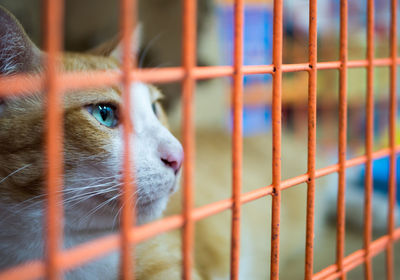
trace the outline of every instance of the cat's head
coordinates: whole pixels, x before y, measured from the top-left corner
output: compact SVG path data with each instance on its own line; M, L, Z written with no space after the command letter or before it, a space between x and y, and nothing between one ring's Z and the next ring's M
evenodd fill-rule
M120 211L119 188L121 184L123 155L122 125L121 121L122 87L118 85L111 87L70 91L65 93L63 98L64 122L64 164L63 191L66 226L76 230L88 228L105 228L118 225L118 215ZM160 104L161 93L153 86L137 82L131 84L131 117L133 125L133 132L130 137L131 156L133 160L132 166L137 192L136 210L138 222L142 223L161 214L167 203L170 194L176 190L183 154L181 144L166 128L165 117ZM45 192L45 182L46 162L44 154L45 148L45 93L38 92L25 96L10 96L0 101L0 200L28 209L37 205L42 206ZM7 75L18 73L41 72L41 60L46 54L40 51L29 39L16 19L10 14L0 7L0 74ZM99 55L87 54L63 54L62 65L64 71L118 70L120 66L120 48L118 44ZM132 46L137 47L137 39Z

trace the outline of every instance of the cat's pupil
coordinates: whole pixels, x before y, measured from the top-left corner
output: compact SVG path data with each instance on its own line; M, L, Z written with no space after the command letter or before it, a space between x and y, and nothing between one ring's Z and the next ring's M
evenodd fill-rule
M100 114L104 122L106 120L109 114L109 112L108 108L100 106L99 107Z

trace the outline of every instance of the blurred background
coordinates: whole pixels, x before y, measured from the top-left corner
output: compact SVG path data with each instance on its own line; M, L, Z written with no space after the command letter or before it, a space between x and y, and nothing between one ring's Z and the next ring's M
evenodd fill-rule
M317 91L317 164L321 167L338 162L338 113L339 71L335 70L318 70ZM244 65L272 64L272 41L273 1L260 1L253 0L245 2L244 52ZM308 74L305 72L283 73L282 111L283 115L283 137L292 137L293 141L307 149L307 118ZM270 75L251 75L244 78L244 110L243 121L245 138L271 131L271 95L272 80ZM348 69L348 99L347 159L365 154L366 108L366 69L362 68ZM283 25L284 31L283 64L304 63L308 62L308 11L309 0L285 0L283 6ZM326 208L319 208L327 223L323 234L317 235L315 247L315 267L317 271L330 264L335 262L337 174L331 174L316 184L325 190L317 192L317 199L324 200ZM365 166L359 166L347 170L346 217L347 221L346 240L346 255L363 247L364 187ZM339 57L340 1L318 1L318 62L337 61ZM374 72L374 151L388 146L389 94L389 67L375 67ZM366 58L367 1L349 1L348 8L349 19L348 26L348 60L362 60ZM386 233L388 177L389 158L374 160L373 169L374 198L373 211L374 240ZM233 40L233 1L221 0L216 3L216 14L219 36L220 64L232 66ZM390 1L375 1L375 40L375 58L390 57ZM282 279L302 279L298 272L303 270L302 254L291 259L290 270L281 269ZM384 252L373 260L375 279L382 279L386 276ZM230 81L226 81L226 99L225 128L231 130ZM349 279L363 279L363 266L349 273ZM286 174L291 174L290 165L286 164L284 154L282 161L283 178ZM398 248L395 266L400 268L400 248ZM400 184L397 183L397 202L400 203ZM400 144L400 130L398 129L396 144ZM397 178L400 174L399 160L397 160ZM305 173L306 162L299 158L299 164L303 164ZM296 155L292 155L292 160L297 160ZM282 152L286 154L284 142ZM397 225L399 225L399 215L397 215ZM400 85L397 82L397 93Z
M230 197L230 133L232 129L231 79L227 77L197 82L195 109L197 150L196 173L208 175L196 176L196 184L224 185L224 198ZM271 104L272 80L270 75L251 75L244 77L244 110L243 114L244 136L244 189L248 188L246 178L252 178L250 189L269 185L271 181L270 154L265 155L271 148ZM139 67L164 67L179 66L181 62L181 0L139 0L139 19L143 26ZM282 108L283 112L283 138L290 139L282 144L282 179L290 178L306 172L308 74L304 72L283 74ZM118 34L118 0L66 0L65 13L64 46L66 51L86 51ZM233 54L233 0L199 0L197 19L197 66L232 65ZM338 70L318 70L317 88L317 166L322 167L338 162ZM272 30L273 4L271 0L247 0L245 6L244 47L244 65L267 65L272 63ZM335 262L335 226L337 173L317 181L317 198L325 205L315 211L324 224L316 224L324 229L316 236L315 256L315 272ZM348 70L348 145L347 158L365 154L366 98L366 68L353 68ZM308 63L308 0L285 0L284 5L284 19L283 64ZM364 165L347 170L347 205L346 255L363 247L362 233L364 182ZM318 5L318 62L337 61L339 57L340 0L319 0ZM388 146L389 95L389 67L376 67L374 71L374 151ZM360 1L349 1L348 60L362 60L366 58L366 0ZM374 239L386 233L388 170L389 162L387 158L374 161ZM42 41L40 0L0 0L0 4L12 12L20 21L33 41L40 46ZM389 58L390 0L375 0L375 58ZM164 102L170 118L172 129L179 135L181 122L180 85L176 84L158 85L166 95ZM302 279L304 268L304 242L299 244L301 253L288 257L286 265L281 266L282 279ZM382 252L373 262L376 279L382 279L385 274L384 256ZM350 279L362 279L362 265L348 274ZM283 207L295 207L305 215L305 195L301 205L283 205ZM296 233L304 239L305 225L294 229ZM228 149L221 149L209 144L220 140ZM396 268L400 270L400 248L397 248ZM210 161L218 163L216 171L210 174ZM397 163L397 177L400 178L400 162ZM400 144L400 126L397 135L397 143ZM398 190L397 202L400 203L400 187ZM288 146L300 147L297 151ZM298 188L306 189L304 183ZM289 264L292 269L283 269Z

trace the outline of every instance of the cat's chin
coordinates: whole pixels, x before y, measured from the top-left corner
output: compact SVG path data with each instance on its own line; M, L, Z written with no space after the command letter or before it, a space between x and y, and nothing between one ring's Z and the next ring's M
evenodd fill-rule
M137 224L139 225L147 223L161 216L167 205L168 200L170 196L165 196L167 197L162 197L152 201L142 203L138 203L136 208L137 214Z

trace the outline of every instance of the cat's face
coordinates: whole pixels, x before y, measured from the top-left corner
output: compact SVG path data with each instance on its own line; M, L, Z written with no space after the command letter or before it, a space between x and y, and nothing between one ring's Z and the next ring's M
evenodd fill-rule
M123 127L120 123L121 113L121 95L118 87L98 92L92 96L85 92L76 94L80 101L83 95L92 100L83 103L79 102L66 108L65 119L65 155L66 168L65 183L66 187L65 197L67 201L78 202L82 199L79 205L84 211L89 213L101 203L105 203L104 207L97 209L106 227L110 218L114 219L120 208L118 197L122 170L122 158L124 153L123 132ZM139 83L132 83L131 88L131 119L133 123L133 132L130 138L130 144L133 174L137 191L136 209L139 223L160 215L168 200L169 195L175 191L182 161L182 148L180 144L159 120L163 116L158 100L161 94L153 87ZM82 221L85 225L92 219L88 218ZM94 226L99 226L100 221L96 218ZM93 199L85 199L94 194Z
M65 99L66 106L65 117L65 160L66 164L65 179L65 197L67 201L65 206L67 209L69 201L77 202L82 199L79 205L87 214L94 211L102 217L101 221L95 218L93 226L98 226L103 222L105 227L110 224L110 217L114 220L120 208L118 197L122 171L122 159L124 154L123 129L121 122L121 90L117 87L97 91L96 93L84 92L71 93ZM138 222L141 223L160 215L167 203L170 194L176 190L177 182L183 154L181 145L172 135L162 123L163 114L159 101L161 94L157 89L151 86L139 83L131 83L131 94L130 115L133 125L133 132L130 138L130 146L132 162L132 168L137 194L136 206ZM85 226L92 220L88 217L84 219L80 218L78 225L82 221ZM99 203L105 203L104 206L95 210ZM96 193L92 199L85 199ZM88 196L81 194L85 192Z
M122 91L120 86L69 92L64 95L64 178L63 196L66 221L65 227L72 230L109 228L117 226L120 212L120 189L123 169L122 165L124 152L122 117ZM165 126L165 117L159 102L161 94L154 86L139 83L131 83L131 104L124 104L129 106L133 129L129 139L132 163L131 168L136 188L136 208L138 224L161 215L167 203L170 194L176 190L183 154L181 145ZM8 97L0 105L0 176L7 179L0 181L0 199L28 207L43 206L45 163L44 155L45 121L44 94L39 93L25 97ZM0 73L7 74L35 69L35 65L42 55L31 43L13 17L0 9L0 54ZM63 56L63 67L65 71L82 71L118 69L118 48L109 57L89 55L67 54ZM3 31L13 36L1 36Z

